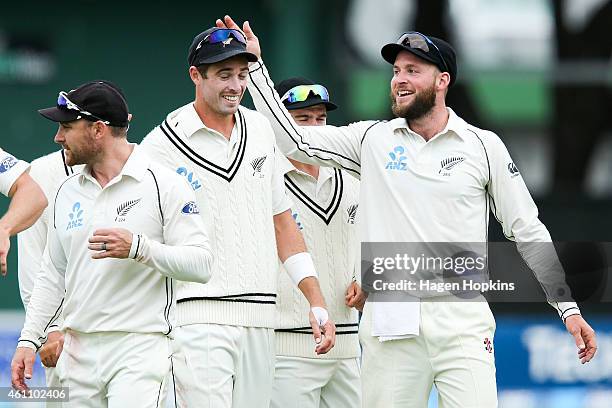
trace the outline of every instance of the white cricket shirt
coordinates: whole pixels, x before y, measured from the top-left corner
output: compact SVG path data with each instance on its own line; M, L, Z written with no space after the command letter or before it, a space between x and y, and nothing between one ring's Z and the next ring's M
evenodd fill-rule
M251 64L249 89L256 108L269 118L275 130L278 145L287 156L303 162L342 168L361 178L360 206L361 238L363 242L487 242L489 211L493 213L500 223L507 238L518 243L550 242L551 238L546 228L539 220L537 208L520 174L501 139L492 132L474 127L460 118L449 108L449 119L445 128L427 142L410 129L405 119L399 118L389 121L363 121L340 127L330 126L315 126L301 127L295 123L279 99L263 61ZM574 302L560 303L552 302L562 318L580 312ZM539 254L530 254L520 249L535 250L534 245L518 246L524 259L537 258ZM541 283L545 279L543 271L533 270Z
M16 159L14 156L0 148L0 193L7 196L12 186L22 173L28 170L29 164L26 162Z
M39 347L46 330L63 307L63 328L89 333L111 331L146 333L160 332L168 334L174 325L174 313L176 298L175 279L195 280L206 283L210 275L210 252L205 228L200 218L192 189L180 176L155 164L136 146L120 173L102 189L87 167L81 173L70 176L61 184L49 210L49 229L43 266L44 271L39 274L28 307L19 345L29 347ZM103 228L124 228L138 235L135 259L91 259L92 251L87 248L88 242L94 231Z

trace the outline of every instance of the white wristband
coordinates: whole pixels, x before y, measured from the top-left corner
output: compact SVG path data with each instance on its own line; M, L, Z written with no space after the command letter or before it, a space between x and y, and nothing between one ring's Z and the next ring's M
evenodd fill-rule
M302 252L293 255L286 259L283 264L290 278L296 286L305 278L310 277L317 277L317 275L311 255L307 252Z
M326 309L321 307L312 307L311 310L313 314L319 325L319 326L323 326L327 322L329 318L328 313Z
M137 252L140 248L139 249L140 246L141 238L139 234L132 234L132 240L130 250L128 256L128 258L132 259L136 259L136 256Z

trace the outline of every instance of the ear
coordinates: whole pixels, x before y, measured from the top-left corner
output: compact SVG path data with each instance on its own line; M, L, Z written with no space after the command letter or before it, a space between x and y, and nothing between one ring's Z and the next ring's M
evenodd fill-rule
M108 126L106 125L101 121L97 121L92 124L93 131L95 140L96 139L100 139L103 135L106 130L107 130Z
M450 83L450 76L448 72L441 72L437 77L436 84L439 89L445 89L449 87Z
M195 66L190 66L189 69L189 75L193 83L196 85L198 84L201 78L201 76L198 70Z

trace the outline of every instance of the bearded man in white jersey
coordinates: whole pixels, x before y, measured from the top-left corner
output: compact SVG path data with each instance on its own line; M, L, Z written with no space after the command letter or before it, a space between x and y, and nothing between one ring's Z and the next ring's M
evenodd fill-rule
M336 343L333 350L323 355L316 355L310 348L308 323L303 312L308 306L304 301L295 301L299 294L285 273L279 274L278 325L276 331L276 361L274 386L271 407L278 408L296 405L305 408L328 407L356 407L361 405L360 369L358 359L361 353L357 334L358 314L353 306L361 309L365 298L358 284L355 272L359 246L356 223L359 197L359 181L343 170L301 163L290 158L284 165L285 187L293 202L292 213L303 235L318 272L322 290L337 326ZM297 123L303 126L324 126L327 122L327 113L338 108L330 99L328 89L305 78L297 77L283 80L275 87L283 103Z
M175 279L206 283L210 277L211 255L205 228L199 217L194 193L184 179L152 162L139 148L127 142L128 108L122 93L105 81L92 81L69 92L60 92L55 107L39 110L43 116L60 124L54 140L63 147L66 165L86 164L81 173L70 176L59 186L49 209L49 223L45 255L27 308L26 319L12 363L12 384L18 391L27 392L26 380L31 378L35 352L40 348L46 332L58 315L62 312L64 340L57 366L60 383L69 390L69 400L63 403L71 407L97 407L156 406L162 398L161 391L170 368L171 338L175 322L176 293Z
M18 234L18 266L19 286L22 302L26 311L37 275L40 271L48 232L48 212L46 209L34 225ZM69 166L66 162L65 150L61 149L33 160L30 167L30 175L42 189L48 201L54 201L54 195L62 181L76 173L80 173L84 165ZM57 315L57 320L50 324L47 330L47 340L39 351L39 355L45 370L46 383L48 387L60 387L59 377L55 367L60 354L63 343L63 335L60 330L61 324L61 315ZM61 407L61 402L47 402L47 408ZM121 93L122 91L109 81L105 83L114 88ZM131 119L130 113L127 119Z
M188 53L189 76L195 86L195 100L169 114L162 124L145 137L141 145L156 161L184 176L195 190L205 223L213 235L212 246L216 261L212 279L207 285L183 284L179 286L177 344L173 365L177 403L187 407L265 407L269 406L274 372L276 308L278 265L279 257L293 283L307 300L309 308L303 311L312 329L311 350L319 354L329 352L335 341L335 327L328 315L313 263L290 211L290 203L285 193L280 163L283 158L275 145L273 132L268 120L259 113L239 106L247 85L248 63L256 57L246 51L245 35L238 30L226 30L213 27L197 35L193 40Z
M299 127L280 102L263 61L251 64L249 89L256 108L271 120L279 146L286 155L302 162L343 168L361 178L360 213L362 242L423 243L487 243L489 209L500 222L506 236L517 242L517 248L546 291L547 299L556 310L576 343L581 363L589 362L597 352L595 333L582 317L579 309L566 290L552 293L550 284L565 284L557 271L562 270L546 228L538 219L537 208L507 150L498 135L469 125L445 105L446 93L458 77L455 52L447 42L416 32L407 32L381 49L382 57L394 67L390 85L393 111L397 119L389 121L363 121L340 127L329 126ZM367 302L360 326L360 337L363 347L363 407L421 407L425 405L434 382L444 407L495 407L497 403L493 341L495 323L485 298L477 291L474 301L464 301L451 295L440 298L397 302ZM244 23L249 50L261 58L259 43L249 24ZM217 27L237 28L236 24L228 15L217 21Z

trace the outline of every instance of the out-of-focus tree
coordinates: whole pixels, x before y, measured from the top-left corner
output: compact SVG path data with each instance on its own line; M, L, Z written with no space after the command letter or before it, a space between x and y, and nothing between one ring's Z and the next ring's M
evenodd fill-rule
M448 26L449 20L448 15L449 5L448 0L418 0L416 3L417 8L414 25L415 30L432 36L444 39L454 46L458 54L460 51L453 39L454 34ZM459 82L455 83L447 95L447 105L451 107L457 114L468 122L480 127L487 127L477 109L469 92L468 84L461 81L461 64L458 67L458 74Z
M612 37L610 30L612 23L612 2L608 1L599 8L581 28L576 29L569 26L564 9L568 0L552 0L555 23L555 38L557 57L557 80L553 84L553 114L550 127L554 148L554 192L577 193L582 191L589 161L595 148L605 132L611 129L610 116L612 112L612 96L610 86L601 78L594 78L589 82L583 73L588 65L595 66L609 63L612 50Z

